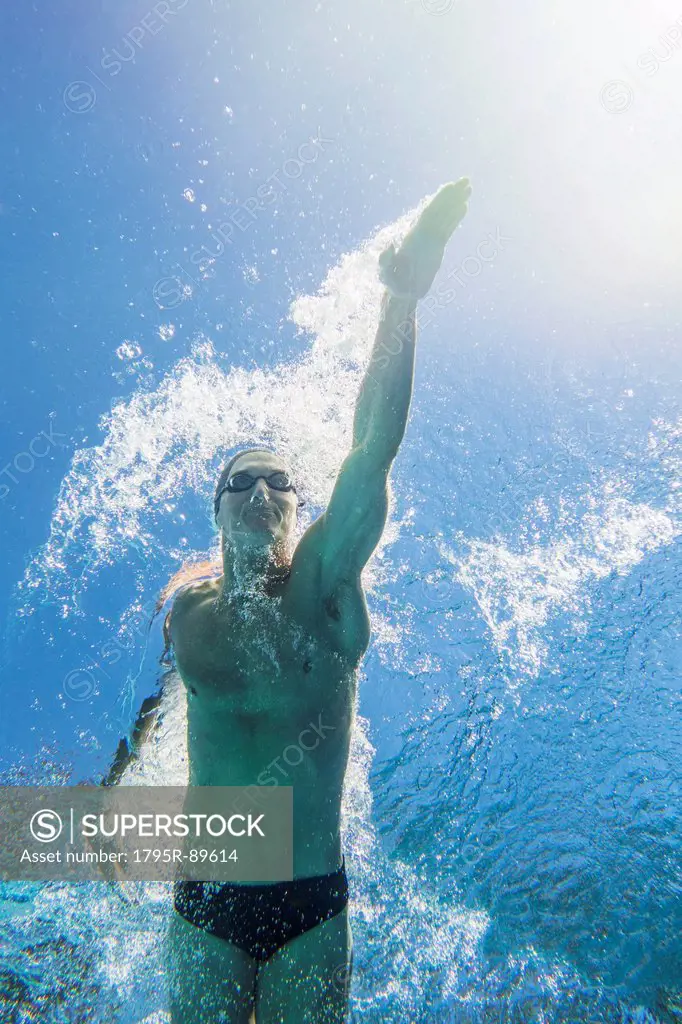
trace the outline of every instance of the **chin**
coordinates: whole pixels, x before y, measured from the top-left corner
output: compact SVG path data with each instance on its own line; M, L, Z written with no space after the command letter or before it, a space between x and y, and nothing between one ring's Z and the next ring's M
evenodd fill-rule
M279 532L275 523L264 523L257 524L246 524L242 536L246 536L252 541L260 544L264 546L271 546L279 540Z

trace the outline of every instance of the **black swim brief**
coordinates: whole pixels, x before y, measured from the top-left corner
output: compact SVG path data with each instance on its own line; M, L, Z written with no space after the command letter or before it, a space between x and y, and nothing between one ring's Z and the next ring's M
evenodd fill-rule
M341 867L331 874L260 885L183 880L174 882L174 906L176 911L189 922L216 936L233 943L257 960L263 962L289 941L341 912L348 903L348 885L343 856Z

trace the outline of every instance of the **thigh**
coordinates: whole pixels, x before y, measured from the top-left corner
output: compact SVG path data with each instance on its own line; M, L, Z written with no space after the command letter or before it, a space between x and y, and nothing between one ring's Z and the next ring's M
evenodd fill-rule
M256 969L256 961L241 949L189 923L173 910L166 942L166 963L168 972L172 1024L204 1024L209 1021L213 1024L250 1024L254 1008Z
M342 912L287 943L259 967L256 998L256 1024L345 1024L348 1018L348 1000L352 967L352 935L346 906Z

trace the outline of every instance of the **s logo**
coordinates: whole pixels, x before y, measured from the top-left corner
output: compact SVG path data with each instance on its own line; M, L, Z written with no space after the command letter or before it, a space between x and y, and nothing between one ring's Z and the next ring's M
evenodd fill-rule
M51 842L58 838L62 831L63 825L61 818L57 812L49 809L43 809L35 813L32 817L30 823L30 829L31 833L36 840L40 842Z

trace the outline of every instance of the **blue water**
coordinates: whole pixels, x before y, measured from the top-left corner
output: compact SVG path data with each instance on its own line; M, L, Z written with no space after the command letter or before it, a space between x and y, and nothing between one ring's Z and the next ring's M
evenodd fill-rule
M379 313L375 257L441 183L468 174L475 186L468 217L451 242L439 280L455 280L453 297L430 315L423 305L412 416L394 471L390 527L365 579L375 635L363 667L344 828L356 953L350 1019L365 1022L673 1022L682 1020L682 876L680 714L681 319L677 270L679 142L671 137L680 54L647 79L635 63L677 17L668 3L628 13L610 2L597 14L585 2L555 11L491 3L272 4L262 10L191 0L141 36L135 58L111 73L152 8L126 0L85 10L75 3L0 12L0 36L5 44L0 201L3 357L0 517L3 552L0 782L58 784L97 780L159 677L160 621L147 628L158 592L183 559L211 548L210 495L224 453L241 442L267 440L289 455L305 483L308 517L321 511L350 438L352 407ZM0 885L0 1021L160 1023L166 1011L161 943L170 907L164 885ZM277 195L219 251L211 232L277 174ZM178 723L158 746L147 781L183 773ZM628 81L635 101L619 113L599 102L605 81ZM499 239L490 262L475 261L482 240Z

